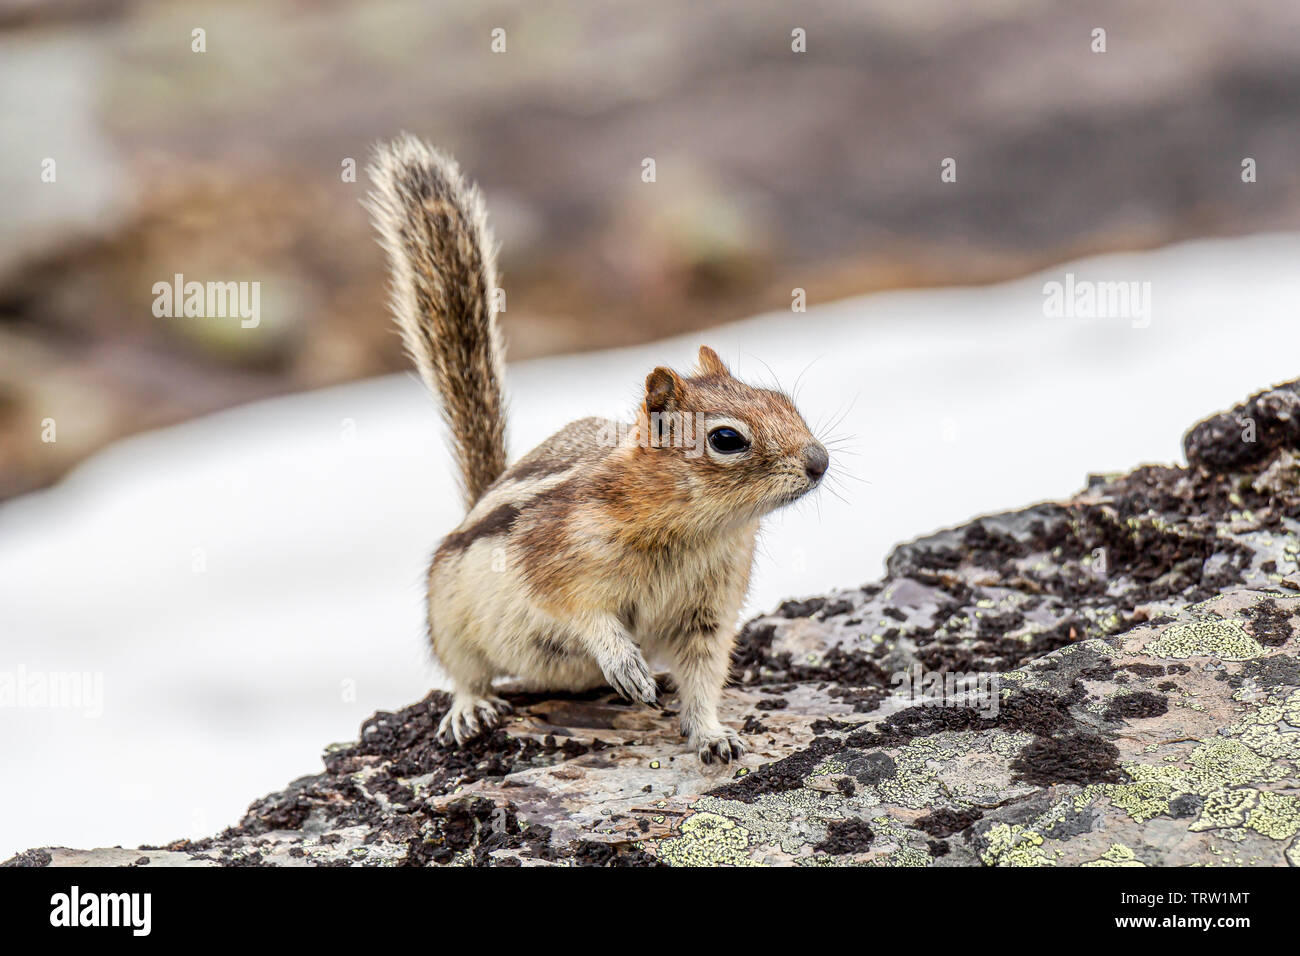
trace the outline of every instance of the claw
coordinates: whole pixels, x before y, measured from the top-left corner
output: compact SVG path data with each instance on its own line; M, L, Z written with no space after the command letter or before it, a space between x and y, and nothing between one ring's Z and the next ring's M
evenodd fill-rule
M628 650L600 663L602 671L609 685L619 694L630 701L654 704L657 700L657 687L646 662L640 651L629 643Z
M723 730L715 734L693 736L692 743L702 764L710 765L717 761L728 764L744 755L747 751L747 747L735 733L728 730Z
M492 730L498 723L502 714L510 711L510 705L500 698L483 698L466 695L455 695L451 706L440 722L436 736L437 741L444 746L461 746L481 733Z

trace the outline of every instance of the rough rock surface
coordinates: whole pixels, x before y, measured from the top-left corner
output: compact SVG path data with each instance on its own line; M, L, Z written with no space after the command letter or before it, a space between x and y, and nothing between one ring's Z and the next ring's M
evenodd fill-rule
M136 850L30 849L10 865L554 865L1075 865L1300 864L1300 437L1292 382L1192 428L1185 441L1190 468L1147 466L1122 476L1096 477L1073 499L979 519L896 548L883 581L857 590L787 604L744 628L722 717L747 735L753 751L739 765L707 767L682 752L671 711L628 705L599 692L581 698L513 695L517 711L508 725L466 750L445 752L433 739L447 697L439 692L399 712L376 714L362 726L359 741L326 749L325 769L253 804L241 824L207 840ZM946 674L947 700L900 697L897 676Z

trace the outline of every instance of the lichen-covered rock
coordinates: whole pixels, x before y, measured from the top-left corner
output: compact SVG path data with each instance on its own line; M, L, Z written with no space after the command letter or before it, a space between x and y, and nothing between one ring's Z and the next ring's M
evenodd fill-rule
M255 803L239 825L207 840L136 850L32 850L9 861L13 865L803 865L1077 865L1300 864L1300 465L1293 382L1201 424L1186 437L1191 468L1146 466L1124 476L1096 477L1072 500L991 516L902 545L889 557L886 579L861 589L787 604L745 626L721 717L747 735L752 751L737 766L708 768L683 751L669 694L661 711L628 705L599 692L579 697L511 694L517 712L507 725L463 750L445 751L433 739L447 697L439 692L397 713L378 713L363 726L358 741L326 750L325 769ZM1236 426L1243 409L1256 421L1253 434Z
M824 727L809 747L705 794L666 800L664 807L680 821L656 851L670 862L708 861L817 865L827 863L825 843L846 820L862 821L873 839L835 851L835 861L877 865L1182 865L1194 863L1285 864L1300 846L1300 798L1293 794L1300 766L1300 597L1243 588L1188 608L1169 623L1141 625L1112 638L1081 640L999 675L995 715L974 708L917 707ZM707 813L708 825L687 825Z
M1300 383L1294 382L1258 393L1230 410L1211 417L1193 427L1184 437L1184 452L1190 464L1216 471L1238 469L1267 459L1279 448L1295 449L1300 446Z

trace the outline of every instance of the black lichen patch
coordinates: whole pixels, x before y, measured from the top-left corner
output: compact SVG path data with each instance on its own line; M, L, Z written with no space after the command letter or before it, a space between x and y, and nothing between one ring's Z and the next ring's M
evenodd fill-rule
M1281 686L1300 686L1300 659L1282 655L1245 661L1240 672L1229 679L1233 687L1241 686L1247 679L1264 688L1271 688Z
M747 685L789 684L791 690L795 684L814 681L833 684L827 691L832 698L854 703L859 711L873 710L884 700L892 686L890 673L868 654L834 645L829 648L815 664L796 661L788 651L776 652L772 649L777 630L775 624L750 621L738 636L732 659L732 677L735 682ZM766 687L771 693L779 692L777 687Z
M824 597L815 597L805 600L787 600L778 607L776 612L778 616L790 619L799 618L807 618L823 609L827 602Z
M1039 739L1027 745L1012 762L1013 781L1048 787L1057 784L1119 783L1123 776L1118 764L1119 752L1117 747L1099 736L1078 730L1060 738Z
M708 791L709 795L751 804L764 794L793 790L801 787L804 780L825 757L839 748L837 742L825 737L815 737L806 749L779 760L761 766L744 777Z
M843 855L868 851L874 838L874 833L866 821L854 818L845 820L834 820L829 822L826 838L812 848L815 852L837 855Z
M845 615L852 611L854 607L853 603L846 599L833 600L826 603L819 613L819 618L823 620L833 617Z
M767 732L769 728L755 715L746 715L741 731L742 735L755 735Z
M282 801L277 799L283 795L278 794L270 796L253 808L257 815L248 821L247 831L252 835L277 830L297 830L301 828L310 811L310 803L297 797Z
M783 654L781 663L787 675L785 679L797 682L810 681L829 681L848 688L859 688L868 687L883 688L890 687L892 675L877 662L865 655L836 645L830 648L815 666L796 664Z
M1261 463L1279 448L1300 448L1300 382L1291 382L1257 393L1233 408L1210 417L1191 428L1184 437L1184 452L1190 464L1209 471L1224 472ZM1251 441L1242 440L1245 421L1252 422Z
M945 838L962 831L966 829L982 818L983 814L979 809L971 808L957 810L949 808L940 808L916 820L912 826L937 838Z
M578 841L571 855L577 865L603 867L666 867L666 864L644 851L627 844L614 844L591 841Z
M446 794L467 783L486 778L499 778L517 770L603 749L603 745L585 745L571 738L536 740L511 737L501 729L458 748L443 748L435 739L437 725L450 699L436 691L420 702L395 713L379 712L363 723L358 743L332 750L325 755L326 773L299 779L282 792L274 793L251 806L240 825L221 834L214 845L259 836L272 830L300 830L311 816L330 829L364 826L366 844L381 841L407 845L406 866L445 863L467 850L473 866L502 862L489 856L495 850L512 848L527 856L555 859L548 828L522 825L512 804L499 806L483 798L455 802L439 810L418 799L402 779L426 773L430 795ZM243 846L221 848L217 859L225 865L260 865L263 857ZM192 851L209 849L196 843L178 848Z
M52 857L45 849L31 849L22 852L4 861L0 866L5 867L42 868L49 865L52 861Z
M879 751L865 754L857 753L853 751L846 751L841 757L845 762L846 772L864 785L873 785L894 777L897 772L896 762L887 754Z
M845 687L841 685L836 685L828 690L828 694L831 698L847 704L851 704L855 713L869 713L875 711L890 694L882 688L872 687L863 688Z
M1243 611L1243 615L1249 620L1251 634L1264 646L1281 646L1291 639L1292 634L1291 615L1279 607L1274 599L1266 599Z
M811 723L810 728L814 735L823 735L832 732L842 732L851 731L858 728L862 722L843 722L830 718L818 718Z
M1068 693L1061 695L1035 689L1028 690L1012 696L1002 704L996 722L999 727L1010 732L1026 732L1041 736L1050 735L1075 723L1069 709L1082 701L1086 695L1082 684L1075 681Z
M429 822L422 834L410 840L404 866L422 866L434 863L449 863L458 852L470 849L477 843L481 827L489 830L497 806L485 798L470 798L451 804L439 811L429 814Z
M877 782L871 778L894 764L887 754L859 754L858 749L875 749L901 746L914 739L946 731L977 731L999 728L1012 732L1027 732L1046 737L1074 724L1068 709L1083 699L1085 692L1081 683L1074 681L1069 694L1058 695L1036 689L1015 694L1002 704L997 716L987 716L978 709L917 706L900 711L887 717L876 730L856 729L839 741L817 736L808 749L761 767L743 778L710 791L710 795L752 803L763 794L797 789L816 766L827 756L846 747L840 756L859 761L863 774L854 774L861 783Z
M936 708L914 707L891 715L875 730L859 729L846 736L843 741L851 747L866 748L901 746L914 738L928 736L945 731L963 731L984 729L988 720L972 708Z
M424 823L419 832L407 840L407 852L401 866L423 866L449 863L460 854L469 852L463 859L475 866L495 865L501 861L490 856L498 850L515 850L526 856L550 860L557 858L550 845L550 829L540 825L522 826L512 805L500 806L483 797L469 797L453 802L439 809L426 811Z
M1197 794L1183 794L1171 800L1169 806L1171 815L1176 818L1190 818L1199 814L1205 802L1205 797Z
M1147 678L1159 676L1164 676L1167 672L1166 666L1142 663L1127 663L1120 666L1116 669L1126 671L1140 677Z
M1000 638L1009 632L1020 628L1025 622L1025 615L1017 609L1009 609L999 612L993 612L982 615L978 620L975 633L984 638Z
M272 867L276 864L267 861L255 848L235 848L227 847L221 849L216 859L219 864L224 867L241 868L251 868ZM338 861L327 865L347 865L345 861Z
M875 731L857 730L844 739L848 745L858 747L900 746L916 738L947 731L977 731L1000 729L1010 732L1026 732L1041 736L1048 736L1074 724L1069 708L1083 700L1085 693L1082 685L1075 680L1068 694L1060 695L1037 689L1016 693L1001 703L996 717L977 709L967 707L957 708L916 706L893 714L884 720Z
M1079 834L1092 831L1099 817L1093 809L1087 808L1078 811L1067 803L1063 818L1055 820L1043 829L1043 835L1053 839L1066 840Z
M1168 712L1168 700L1165 696L1146 691L1115 695L1103 716L1109 722L1124 719L1144 719L1162 715Z
M879 749L902 746L915 739L947 731L981 731L994 729L1031 733L1055 745L1054 736L1077 725L1069 709L1084 700L1087 691L1079 679L1071 680L1068 692L1060 695L1035 688L1014 694L1002 703L995 717L974 708L914 706L888 716L876 729L856 728L838 741L818 736L808 749L763 766L742 778L710 791L711 795L753 803L760 795L799 788L812 770L827 756L837 751L858 783L871 784L885 778L880 774L893 772L894 761ZM1076 672L1100 680L1114 671L1104 663ZM1077 758L1086 765L1094 758L1092 749ZM1100 739L1082 733L1077 739L1099 742L1115 749ZM822 729L843 729L841 725L828 722ZM864 754L862 750L877 751Z
M325 758L326 768L335 773L352 772L374 762L373 757L390 762L389 772L396 777L412 777L432 773L431 789L438 792L481 779L502 777L515 771L564 756L577 756L597 748L569 739L544 738L542 744L527 738L512 737L499 727L458 747L445 747L436 740L437 726L450 704L450 696L436 690L419 703L393 713L380 711L362 725L359 740L355 745L328 753Z

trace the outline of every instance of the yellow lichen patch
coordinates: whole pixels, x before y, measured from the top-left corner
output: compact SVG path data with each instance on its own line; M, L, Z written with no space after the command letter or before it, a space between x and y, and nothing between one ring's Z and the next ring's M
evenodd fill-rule
M694 802L696 808L734 821L747 833L750 847L760 847L775 843L783 853L798 856L809 843L822 838L814 822L844 818L850 805L860 810L869 802L861 792L851 803L838 795L802 788L793 790L764 794L752 804L706 795Z
M1188 762L1194 769L1190 775L1201 788L1206 790L1227 784L1238 784L1280 779L1286 772L1272 766L1270 760L1238 740L1226 739L1207 742L1197 747L1188 758Z
M1293 726L1300 727L1300 690L1296 690L1291 693L1284 703L1282 717L1287 723Z
M863 863L871 867L924 867L930 865L932 858L929 852L908 842L910 837L914 839L916 835L914 831L909 831L898 821L886 815L882 815L871 819L870 823L875 834L874 847L892 842L895 848Z
M1183 760L1170 754L1163 765L1130 764L1123 767L1132 782L1097 786L1094 790L1139 823L1170 812L1170 801L1182 794L1193 794L1206 798L1201 814L1191 830L1221 829L1234 831L1224 835L1237 840L1248 830L1288 833L1291 798L1244 786L1279 781L1293 776L1293 770L1276 758L1293 758L1300 735L1281 732L1278 723L1285 703L1274 698L1225 731L1228 736L1202 742Z
M819 776L823 776L842 775L846 769L846 765L843 759L837 755L833 755L820 763L809 773L807 779Z
M1145 867L1143 863L1137 860L1133 850L1121 844L1113 843L1107 851L1097 860L1082 863L1081 867Z
M808 857L801 857L793 861L795 865L805 867L842 868L868 866L867 861L852 858L848 858L830 854L815 854Z
M1001 822L987 832L988 846L981 854L982 861L989 866L1052 866L1061 851L1055 851L1051 857L1042 848L1044 839L1041 833L1018 824L1010 825Z
M1014 733L994 732L989 736L988 743L989 751L1010 761L1015 757L1030 743L1035 739L1033 734L1027 733Z
M904 845L881 857L866 861L863 865L870 867L925 867L930 865L932 859L929 853L909 845Z
M1100 788L1114 806L1126 812L1135 822L1142 823L1150 819L1170 812L1170 801L1176 793L1175 786L1153 774L1152 778L1124 784L1106 785ZM1160 771L1174 768L1134 767L1125 770L1147 770Z
M1188 830L1195 832L1210 830L1250 830L1275 840L1289 839L1300 832L1300 800L1292 796L1250 788L1217 791L1208 795L1199 817Z
M729 818L709 812L698 812L685 819L680 826L680 836L662 841L659 846L659 858L674 866L758 866L762 864L749 858L746 854L749 843L749 832Z
M940 763L949 760L970 747L977 735L965 733L961 734L944 734L913 740L900 750L896 758L896 771L894 775L875 784L875 789L882 801L914 809L932 806L944 795L936 773Z
M1242 744L1257 754L1270 759L1300 762L1300 728L1300 696L1300 691L1295 691L1282 700L1274 696L1235 725L1230 732L1239 738Z
M1223 660L1248 660L1262 656L1264 652L1262 646L1248 634L1239 622L1226 620L1208 620L1197 622L1170 625L1157 640L1145 646L1145 652L1156 657L1168 659L1185 659L1195 657L1211 657Z

